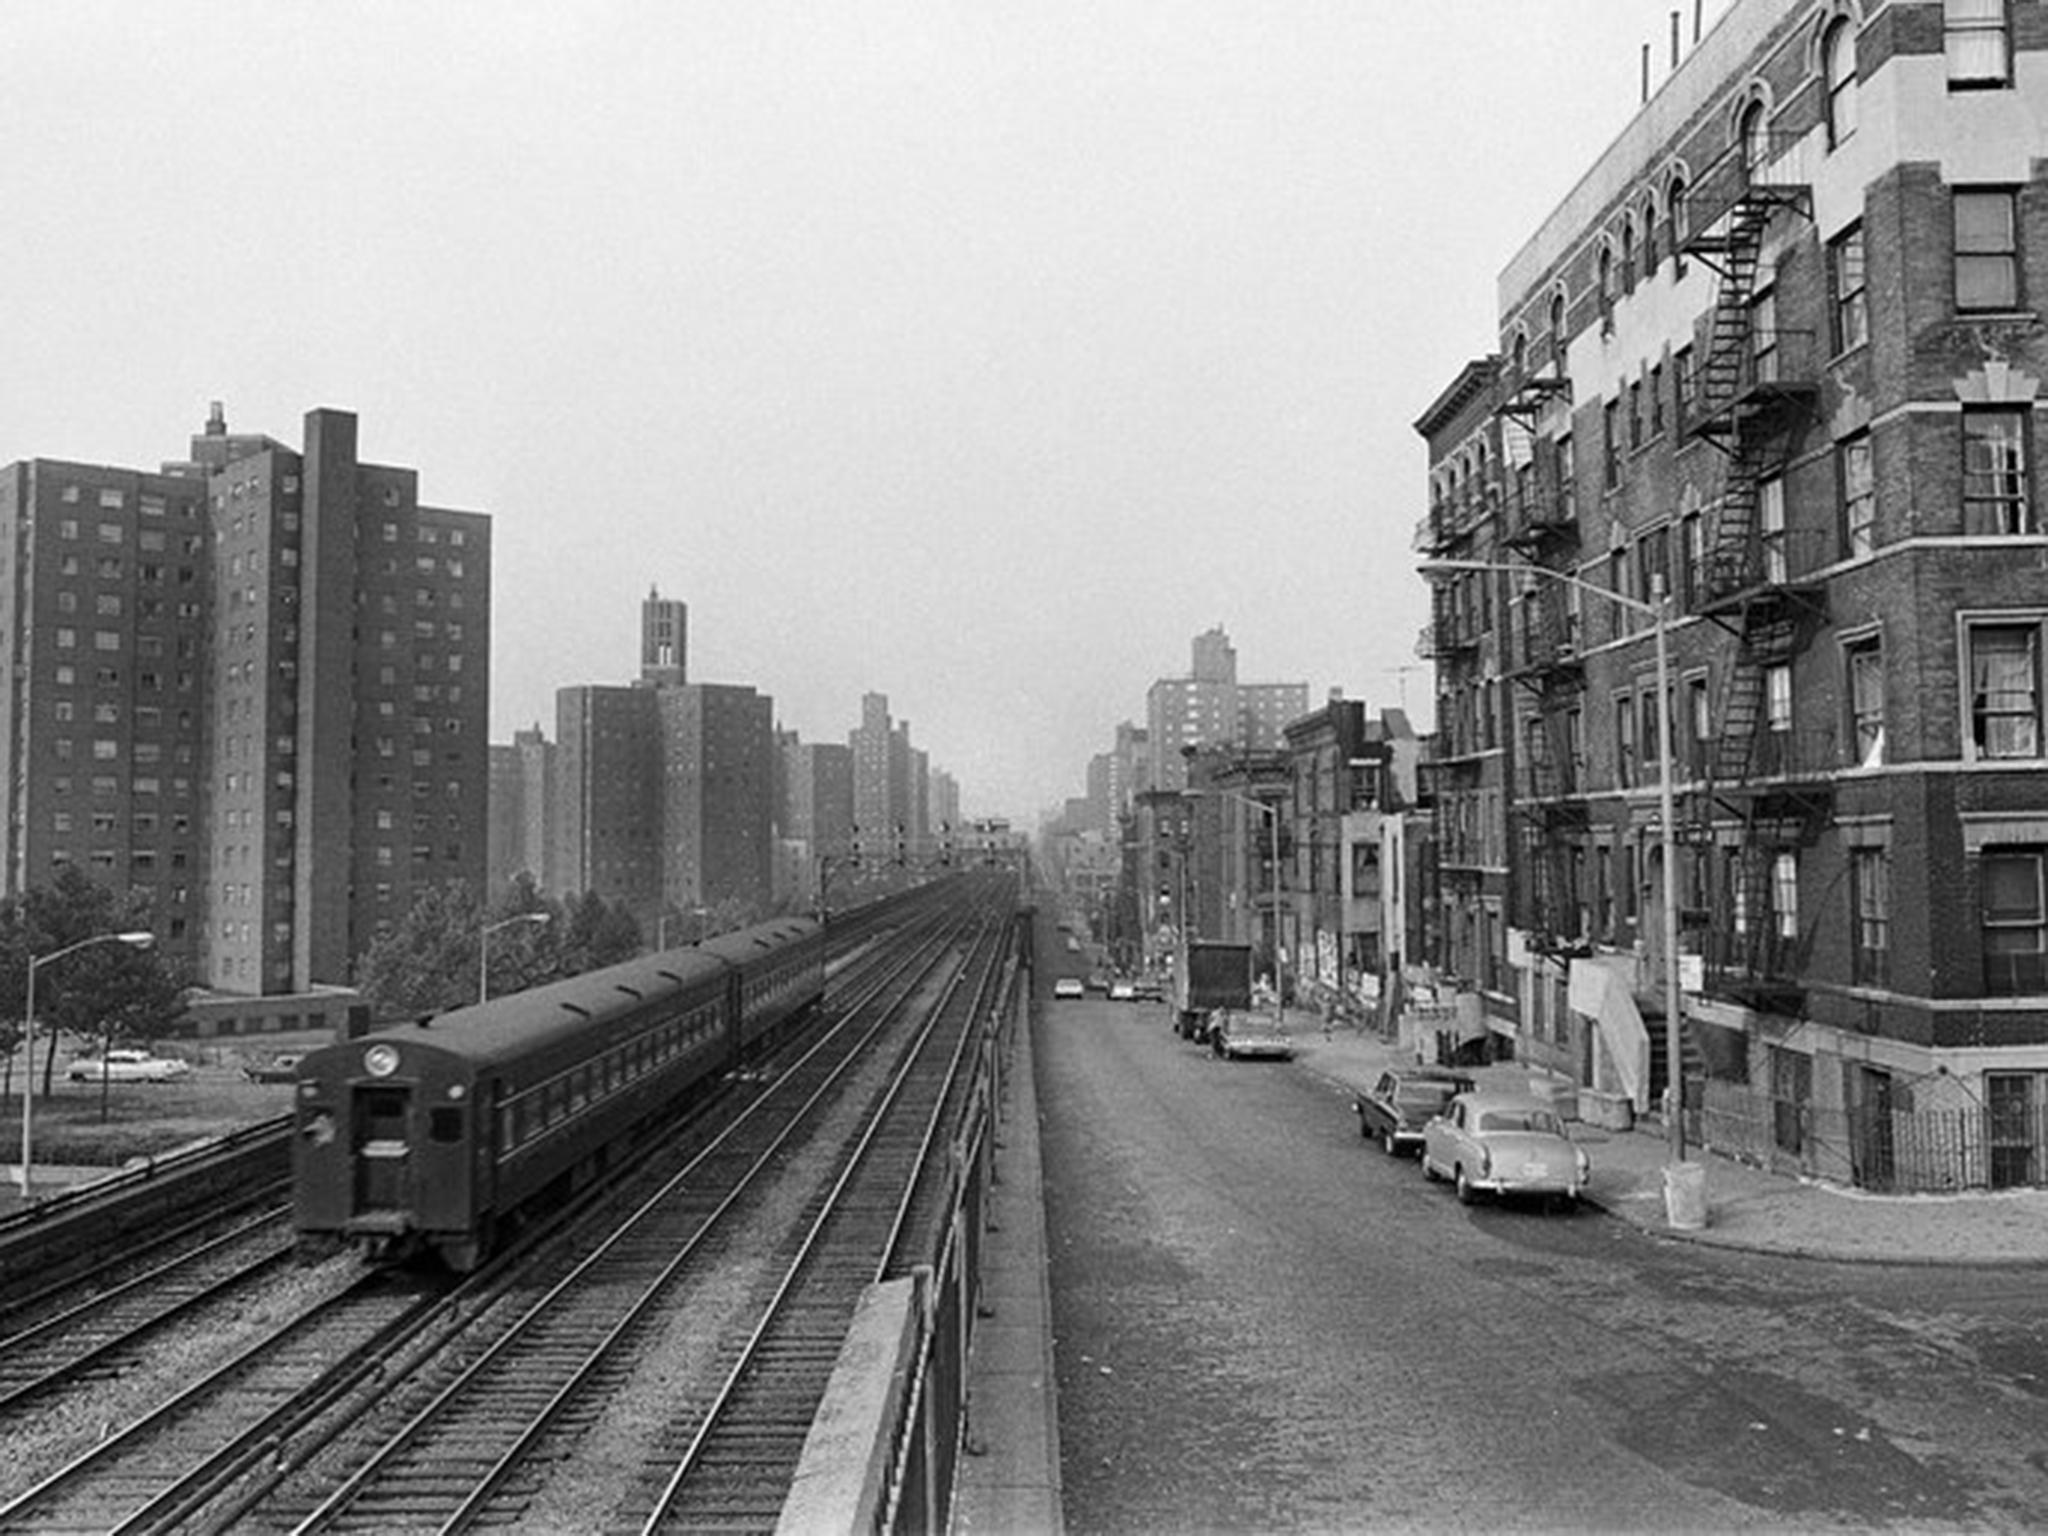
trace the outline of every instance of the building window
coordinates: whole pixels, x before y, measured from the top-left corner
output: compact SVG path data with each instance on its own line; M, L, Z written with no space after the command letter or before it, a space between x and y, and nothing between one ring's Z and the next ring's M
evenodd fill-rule
M1633 701L1625 694L1614 699L1614 730L1616 749L1617 787L1626 788L1633 787L1635 780L1636 745L1635 734L1635 709Z
M1845 16L1829 27L1823 39L1822 49L1826 115L1830 147L1838 147L1854 134L1857 124L1857 75L1855 25Z
M1708 679L1703 676L1687 680L1687 713L1692 756L1690 769L1692 777L1702 779L1708 777L1711 767L1710 756L1713 739L1710 693ZM1704 901L1694 904L1705 906Z
M1868 339L1868 316L1863 232L1859 223L1838 237L1829 247L1829 274L1833 305L1835 350L1839 353L1864 345Z
M2012 311L2020 304L2017 226L2014 193L2009 189L1957 189L1953 195L1955 304L1959 311Z
M1614 321L1613 316L1615 297L1615 262L1613 248L1603 243L1597 259L1597 295L1602 335L1612 335Z
M1752 101L1745 109L1740 119L1739 134L1742 166L1748 178L1754 180L1766 167L1769 157L1769 136L1765 109L1762 101Z
M2002 408L1964 411L1962 422L1963 446L1963 533L1968 536L1998 536L2032 532L2027 480L2026 410Z
M1782 940L1796 939L1798 931L1798 875L1796 854L1790 850L1780 850L1774 854L1772 865L1772 913L1775 935Z
M1944 48L1947 64L1947 80L1951 89L2001 88L2011 83L2009 0L1944 0Z
M2048 903L2044 903L2044 852L2039 849L2010 848L1985 851L1981 861L1981 915L1983 958L1983 992L1992 996L2028 995L2048 990L2048 968L2044 968L2044 956L2048 956Z
M1790 663L1780 663L1765 668L1763 675L1765 687L1765 723L1768 731L1781 735L1791 732L1793 722L1793 678Z
M1761 549L1763 579L1768 584L1782 586L1789 580L1788 537L1784 480L1780 476L1758 481L1759 540Z
M1875 636L1845 647L1854 760L1860 766L1874 766L1882 760L1884 740L1884 676L1881 643Z
M1967 638L1970 669L1971 736L1977 758L1996 760L2038 758L2041 754L2041 720L2039 650L2040 631L2037 623L2016 624L1980 624L1969 626Z
M1628 385L1628 426L1629 446L1632 451L1640 449L1644 440L1643 383L1639 380Z
M1843 545L1845 554L1851 558L1872 553L1875 547L1875 497L1871 439L1862 436L1843 443L1838 450L1839 471L1842 500Z
M1674 416L1677 429L1684 432L1691 418L1695 407L1696 387L1695 355L1691 346L1679 349L1674 358Z
M1648 375L1649 415L1649 431L1652 438L1661 436L1665 429L1664 400L1664 367L1660 364L1652 367Z
M1550 302L1549 315L1550 332L1549 343L1553 373L1562 377L1565 371L1567 340L1567 307L1565 297L1562 292L1553 294Z
M1889 982L1889 852L1881 848L1852 848L1850 859L1854 932L1852 950L1853 980L1861 985L1884 986Z
M1604 485L1609 491L1617 488L1620 482L1619 400L1608 400L1603 407L1604 441Z

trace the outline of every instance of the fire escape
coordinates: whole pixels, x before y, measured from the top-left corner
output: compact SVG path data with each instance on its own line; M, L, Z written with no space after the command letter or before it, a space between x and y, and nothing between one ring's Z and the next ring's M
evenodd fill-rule
M1804 947L1793 912L1780 913L1778 871L1781 855L1813 840L1831 804L1832 745L1823 732L1794 730L1790 667L1825 617L1825 588L1804 574L1826 561L1813 536L1787 529L1781 476L1813 414L1818 390L1816 336L1777 326L1775 296L1759 282L1765 238L1778 217L1810 217L1810 188L1779 174L1778 145L1759 135L1732 147L1702 177L1688 206L1694 229L1682 248L1719 273L1720 281L1695 385L1691 433L1720 451L1722 470L1690 596L1692 610L1727 630L1735 643L1720 665L1711 738L1703 747L1688 836L1697 858L1721 849L1716 878L1702 938L1710 990L1765 1011L1795 1012L1803 996ZM1716 834L1732 824L1737 833L1732 847Z
M1514 920L1536 950L1561 956L1584 951L1576 862L1588 823L1573 734L1585 684L1576 605L1566 583L1535 578L1521 597L1511 678L1532 697L1533 712L1525 716L1517 741L1511 817L1515 848ZM1498 413L1527 448L1518 467L1502 543L1535 566L1569 571L1579 541L1570 468L1554 438L1537 435L1544 416L1556 405L1568 411L1571 387L1556 366L1557 351L1551 347L1549 369L1512 368Z

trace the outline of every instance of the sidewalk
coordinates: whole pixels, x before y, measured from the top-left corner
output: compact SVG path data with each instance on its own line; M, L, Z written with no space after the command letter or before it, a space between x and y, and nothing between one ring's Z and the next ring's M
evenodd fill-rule
M1588 1197L1592 1203L1646 1231L1693 1242L1811 1259L1933 1265L2048 1265L2048 1190L2034 1189L1949 1195L1878 1195L1765 1171L1710 1153L1689 1152L1706 1167L1707 1225L1700 1230L1673 1230L1666 1221L1663 1172L1669 1151L1660 1125L1618 1132L1575 1123L1571 1132L1592 1158L1593 1172ZM1411 1055L1371 1034L1340 1025L1328 1036L1306 1018L1292 1033L1299 1063L1348 1092L1368 1089L1386 1066L1412 1061ZM1518 1062L1476 1068L1471 1074L1488 1087L1523 1089L1531 1070Z

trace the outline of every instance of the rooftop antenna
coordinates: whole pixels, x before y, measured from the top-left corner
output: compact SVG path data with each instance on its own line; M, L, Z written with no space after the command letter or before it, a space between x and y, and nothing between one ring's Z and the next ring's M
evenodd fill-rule
M1641 47L1641 102L1647 104L1650 94L1650 69L1651 51L1650 46L1646 41Z
M1671 67L1675 71L1680 61L1680 12L1674 9L1669 13L1670 29L1670 57Z

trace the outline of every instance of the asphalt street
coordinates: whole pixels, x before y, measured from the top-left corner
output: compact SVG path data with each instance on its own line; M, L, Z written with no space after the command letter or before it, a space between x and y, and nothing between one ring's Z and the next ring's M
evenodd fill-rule
M2048 1503L2048 1307L2040 1272L1837 1265L1672 1244L1598 1213L1457 1204L1447 1190L1360 1140L1347 1097L1294 1063L1222 1062L1171 1035L1162 1007L1089 1000L1048 1004L1036 1033L1065 1515L1070 1532L1447 1530L2037 1529Z

